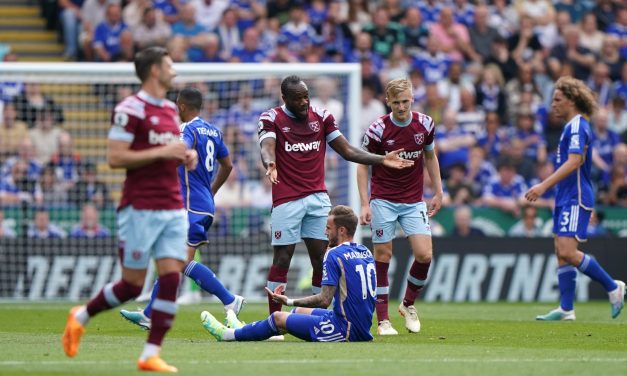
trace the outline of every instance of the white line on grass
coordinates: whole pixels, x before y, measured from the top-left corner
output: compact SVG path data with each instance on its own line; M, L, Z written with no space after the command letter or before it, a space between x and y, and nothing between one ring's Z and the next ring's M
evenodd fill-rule
M418 358L416 359L346 359L300 359L288 360L284 359L236 360L181 360L174 362L178 365L183 364L193 365L206 364L227 364L239 365L246 364L250 365L267 364L318 364L322 363L327 364L384 363L534 363L538 362L542 363L583 362L610 363L627 363L627 358L526 358L483 358L479 359L467 358L422 359ZM0 362L0 366L51 365L119 365L121 361L115 360L65 360L33 361L5 360Z

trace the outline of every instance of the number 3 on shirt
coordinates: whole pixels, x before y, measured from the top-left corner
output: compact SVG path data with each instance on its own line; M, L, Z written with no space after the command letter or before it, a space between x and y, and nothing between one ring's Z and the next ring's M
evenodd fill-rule
M374 264L368 264L364 272L364 265L356 265L356 271L359 275L361 280L362 294L362 299L367 299L369 293L372 298L376 297L376 273Z
M208 141L207 139L206 150L207 156L205 160L205 166L208 172L209 172L213 171L214 167L214 153L215 147L213 141L209 139Z

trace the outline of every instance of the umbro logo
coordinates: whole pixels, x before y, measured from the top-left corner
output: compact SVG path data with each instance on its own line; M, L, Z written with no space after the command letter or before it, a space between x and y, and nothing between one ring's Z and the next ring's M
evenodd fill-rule
M291 129L290 127L283 127L282 130L284 133L288 133Z
M393 145L395 144L395 140L393 139L388 140L386 141L388 145Z

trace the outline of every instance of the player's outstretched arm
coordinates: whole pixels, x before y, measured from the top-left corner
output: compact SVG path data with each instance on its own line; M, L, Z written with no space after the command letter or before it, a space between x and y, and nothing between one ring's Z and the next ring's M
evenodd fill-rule
M430 200L428 208L428 216L431 217L435 215L440 209L442 205L443 195L443 190L440 172L439 163L434 150L424 150L424 162L432 184L432 188L435 193L432 199Z
M176 160L180 163L185 161L186 156L187 146L182 142L175 142L165 145L157 147L140 150L133 150L130 148L131 142L108 139L107 160L111 168L121 168L132 169L144 166L160 159L165 159Z
M336 290L336 286L323 285L320 293L318 294L298 299L289 299L287 296L275 293L266 287L265 289L275 302L290 306L313 308L327 308L331 303Z
M216 195L221 186L225 183L233 168L233 165L229 155L217 160L220 166L217 174L212 184L211 188L213 195Z
M357 185L359 193L361 210L359 220L360 218L360 225L365 225L370 224L372 216L371 211L369 204L368 189L368 180L369 166L361 164L357 166Z
M525 197L528 201L533 202L543 195L546 191L564 179L573 172L582 164L583 160L582 156L580 154L570 153L566 162L555 171L546 179L540 183L533 186L525 193Z
M370 153L354 146L350 144L344 136L340 136L331 141L329 145L346 160L361 164L370 165L380 165L382 164L388 167L399 169L413 166L414 162L410 160L402 159L397 155L403 150L398 150L385 156Z
M275 152L276 148L276 139L268 137L262 140L261 145L261 156L262 162L266 170L266 175L274 185L278 183L278 175L276 163L276 156Z

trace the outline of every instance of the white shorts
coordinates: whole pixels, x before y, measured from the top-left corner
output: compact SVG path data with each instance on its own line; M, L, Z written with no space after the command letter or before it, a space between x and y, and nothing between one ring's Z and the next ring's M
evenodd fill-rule
M386 243L391 241L395 238L396 222L398 221L406 236L415 235L426 235L431 236L431 232L426 203L422 202L408 204L404 203L395 203L385 200L379 199L375 199L370 202L372 217L371 226L373 243Z
M172 258L183 261L187 261L187 247L186 243L188 227L187 213L184 209L168 210L138 210L128 205L118 213L119 240L123 248L123 266L132 269L144 269L148 267L151 255L154 259Z
M327 240L325 233L328 214L331 208L331 204L327 193L322 192L318 192L297 200L284 203L272 209L271 218L272 240L272 245L286 245L297 244L304 238Z

